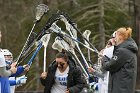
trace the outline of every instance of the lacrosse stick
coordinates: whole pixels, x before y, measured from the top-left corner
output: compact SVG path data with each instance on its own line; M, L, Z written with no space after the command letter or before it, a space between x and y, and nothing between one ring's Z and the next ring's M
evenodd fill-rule
M62 38L57 36L55 39L55 42L52 44L52 48L59 51L60 52L62 52L62 48L63 49L71 51L73 48L69 46L69 44L65 42Z
M18 57L16 61L18 63L23 53L24 52L27 45L29 41L29 39L36 25L40 20L43 15L49 10L47 5L43 4L41 4L37 6L36 9L36 18L34 19L36 19L34 24L33 25L33 26L30 32L24 45L21 51L19 56Z
M89 42L89 37L91 33L91 31L89 30L85 30L85 33L84 31L83 35ZM90 54L90 50L88 48L88 59L90 63L91 61ZM90 46L88 42L85 40L84 41L87 46Z
M46 27L43 27L41 31L38 33L34 39L34 40L31 41L33 42L30 42L29 46L26 47L25 52L21 53L24 54L25 56L26 52L28 52L29 49L33 46L35 42L41 39L43 35L45 35L47 32L49 34L50 33L48 29L49 29L52 24L58 20L59 20L58 15L59 14L55 14L51 16L51 19L50 17L45 26Z
M43 45L41 44L43 43L39 41L39 43L36 50L33 54L31 58L28 63L29 66L31 66L34 59L39 51L42 47Z
M95 53L99 54L99 51L87 40L77 28L74 22L72 22L72 21L68 15L65 13L61 12L59 13L60 15L60 20L61 20L66 24L64 25L68 25L69 27L70 24L73 28L75 30L80 33L80 34L83 38L83 39L87 41L91 47L96 51L93 52L97 52ZM68 28L67 30L70 30L68 26ZM66 26L66 27L67 27L67 26Z
M65 22L66 28L70 34L72 38L77 39L76 35L78 34L76 34L74 37L74 33L76 33L76 30L74 29L73 28L65 19L63 21ZM77 48L83 59L87 68L89 68L89 66L80 48L77 42L75 42L75 44ZM72 34L72 32L73 32L73 33Z
M50 35L45 35L43 36L42 37L37 43L36 41L37 48L33 54L31 58L27 64L31 67L33 61L39 51L42 47L43 45L43 41L45 45L46 44L48 44L46 42L50 41L47 39L51 39L50 38L46 37ZM28 73L27 71L26 76Z
M48 43L50 39L51 34L45 34L41 39L41 41L44 43L42 43L44 47L44 66L43 70L45 73L46 69L46 51L48 44Z
M43 43L44 41L44 44L47 44L49 40L47 40L51 38L46 37L50 35L45 35L43 36L42 37L37 43L37 48L35 52L34 51L33 55L28 63L29 66L31 66L32 62L37 54L39 50L40 50L43 45ZM45 45L45 46L46 46L47 45Z

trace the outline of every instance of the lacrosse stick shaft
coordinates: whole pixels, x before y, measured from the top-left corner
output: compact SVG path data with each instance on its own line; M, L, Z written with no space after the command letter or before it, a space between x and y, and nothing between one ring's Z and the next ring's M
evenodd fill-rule
M36 49L28 63L26 63L31 67L29 69L31 68L32 63L37 54L42 47L42 45L43 47L42 42L38 45L37 49ZM28 69L25 75L26 76L27 75L29 71Z
M46 72L46 50L47 46L44 46L44 66L43 71Z
M42 43L40 43L37 48L35 52L34 52L32 57L31 58L28 63L28 64L30 67L32 63L37 54L42 47L43 46Z
M88 48L88 61L92 62L91 61L90 54L90 50Z
M19 61L19 64L25 61L25 59L26 59L35 51L37 47L36 47L33 49L27 54L26 55L24 58Z
M22 55L22 54L26 47L28 42L29 42L29 39L37 23L37 20L33 25L33 26L29 34L23 47L21 51L19 56L18 57L16 61L18 63Z
M75 42L78 50L82 57L84 61L84 63L85 63L87 68L89 68L89 66L81 50L77 42Z
M73 55L76 59L78 63L82 69L86 76L86 77L90 77L89 76L85 69L76 55L74 51L73 50Z
M74 57L75 58L82 69L84 73L84 76L86 80L87 84L89 84L89 76L87 72L83 66L80 61L76 55L74 51L72 51L72 53Z
M41 41L44 43L42 43L44 47L44 65L43 70L45 73L46 69L46 51L48 44L48 43L50 39L51 34L45 34L41 39Z

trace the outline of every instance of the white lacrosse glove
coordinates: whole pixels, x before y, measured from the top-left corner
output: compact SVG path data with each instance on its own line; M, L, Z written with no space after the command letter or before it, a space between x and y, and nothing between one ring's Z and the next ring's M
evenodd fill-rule
M22 86L21 85L26 83L27 78L24 74L23 76L16 78L16 83L18 86Z
M97 91L99 88L99 83L93 82L91 83L90 84L90 88L91 88Z

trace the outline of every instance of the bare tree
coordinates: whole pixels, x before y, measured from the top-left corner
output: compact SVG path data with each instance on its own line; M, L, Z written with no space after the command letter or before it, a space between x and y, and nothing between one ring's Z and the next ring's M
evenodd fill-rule
M139 61L140 57L140 0L133 0L134 2L135 16L135 20L136 24L135 22L136 26L136 41L138 45L139 50L138 51L138 66L136 67L139 67L140 65L140 59ZM140 84L140 80L139 81L140 75L140 68L138 68L138 73L137 80L138 80L137 84L138 86L136 87L139 88L140 88L140 85L139 86L138 84Z
M99 17L100 15L99 22L99 28L100 38L100 42L99 47L100 49L104 48L105 44L105 34L104 21L104 0L100 0L99 2L100 6L99 7L100 14Z

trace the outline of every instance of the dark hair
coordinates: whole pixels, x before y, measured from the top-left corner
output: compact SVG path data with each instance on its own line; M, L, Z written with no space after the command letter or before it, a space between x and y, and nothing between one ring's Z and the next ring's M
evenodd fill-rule
M108 39L107 45L108 45L112 46L112 42L109 40Z
M63 58L67 63L68 59L68 56L66 52L66 50L62 50L62 52L58 52L60 53L56 54L56 58Z

